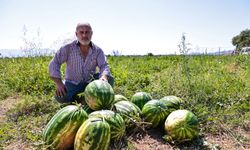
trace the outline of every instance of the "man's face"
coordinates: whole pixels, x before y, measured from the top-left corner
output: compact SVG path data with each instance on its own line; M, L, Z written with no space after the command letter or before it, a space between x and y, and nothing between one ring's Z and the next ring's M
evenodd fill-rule
M81 26L80 28L79 26L76 32L76 36L78 40L81 44L85 46L88 45L89 45L89 44L91 40L92 35L92 31L90 27L86 26Z

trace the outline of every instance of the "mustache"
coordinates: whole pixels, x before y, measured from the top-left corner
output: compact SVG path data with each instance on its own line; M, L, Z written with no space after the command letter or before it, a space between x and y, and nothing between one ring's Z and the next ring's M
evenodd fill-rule
M83 45L90 45L88 44L92 41L90 40L82 40L78 39L79 42Z

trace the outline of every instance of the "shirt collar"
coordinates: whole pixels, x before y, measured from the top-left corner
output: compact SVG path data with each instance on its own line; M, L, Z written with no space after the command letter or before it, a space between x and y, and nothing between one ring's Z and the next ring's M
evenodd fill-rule
M90 48L93 49L93 45L92 40L89 44ZM76 42L77 46L80 46L80 42L77 40Z

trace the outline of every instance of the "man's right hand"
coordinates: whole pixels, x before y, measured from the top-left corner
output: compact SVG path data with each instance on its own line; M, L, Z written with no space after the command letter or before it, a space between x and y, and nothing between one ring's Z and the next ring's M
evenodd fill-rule
M66 87L60 78L51 77L51 79L55 82L56 86L56 91L55 95L58 97L62 97L66 95L67 91Z
M57 86L56 91L56 96L59 97L64 97L66 94L67 92L66 87L62 82L60 83L56 83L56 88Z

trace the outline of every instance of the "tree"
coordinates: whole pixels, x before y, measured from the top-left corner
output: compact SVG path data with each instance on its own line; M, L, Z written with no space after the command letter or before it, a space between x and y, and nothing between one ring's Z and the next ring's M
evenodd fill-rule
M232 38L232 43L235 47L236 45L236 51L238 51L238 52L244 47L250 47L250 30L248 29L242 31L240 31L242 32L238 35Z

